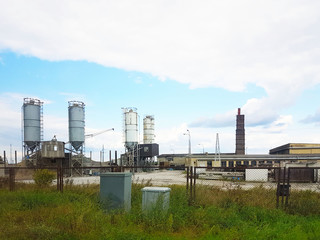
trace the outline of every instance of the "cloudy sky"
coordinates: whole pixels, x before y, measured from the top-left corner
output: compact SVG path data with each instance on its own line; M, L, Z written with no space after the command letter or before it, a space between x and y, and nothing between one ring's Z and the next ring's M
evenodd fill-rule
M44 140L50 140L55 134L60 141L68 141L68 123L67 114L68 100L82 100L86 105L86 134L114 127L116 131L106 133L86 140L86 152L92 151L97 159L103 144L107 150L124 151L122 139L122 107L136 107L140 116L142 130L142 120L145 115L154 115L156 123L156 142L160 144L160 153L186 153L188 149L188 139L184 134L188 128L191 134L192 152L215 151L216 133L219 133L221 152L235 152L235 118L237 107L241 107L246 119L246 148L248 153L268 153L268 149L290 142L320 142L320 1L276 0L177 1L169 0L62 1L39 1L0 0L0 111L0 151L13 149L21 152L21 108L24 96L41 99L44 103Z

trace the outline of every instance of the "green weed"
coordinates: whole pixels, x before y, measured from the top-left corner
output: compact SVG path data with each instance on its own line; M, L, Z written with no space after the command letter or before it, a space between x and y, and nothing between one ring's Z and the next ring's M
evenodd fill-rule
M45 187L49 186L56 177L56 174L54 172L50 171L47 169L39 169L34 172L33 177L34 180L36 185L40 187Z
M71 184L64 187L64 193L58 193L54 187L44 189L28 186L24 188L22 184L16 192L10 192L6 190L0 190L0 239L142 239L291 239L320 239L320 198L318 193L310 192L302 192L292 193L288 209L284 210L275 208L275 192L271 190L266 190L260 187L247 191L239 189L224 191L215 188L203 187L197 187L197 198L193 205L189 205L187 190L181 186L171 186L170 207L166 212L159 205L146 214L141 209L142 196L141 189L146 185L138 184L132 184L132 210L127 213L120 211L106 212L99 200L99 185L75 186Z

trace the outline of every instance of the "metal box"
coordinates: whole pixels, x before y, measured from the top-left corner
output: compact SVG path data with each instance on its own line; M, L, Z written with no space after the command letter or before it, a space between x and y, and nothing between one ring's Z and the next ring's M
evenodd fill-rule
M142 192L142 210L145 211L150 210L154 208L160 203L160 207L164 210L168 210L169 206L170 198L170 193L171 189L167 187L145 187L141 190Z
M108 209L119 209L123 208L125 211L129 211L131 208L131 185L132 179L131 181L132 174L127 172L123 173L109 172L111 173L104 173L100 175L100 199L103 203Z

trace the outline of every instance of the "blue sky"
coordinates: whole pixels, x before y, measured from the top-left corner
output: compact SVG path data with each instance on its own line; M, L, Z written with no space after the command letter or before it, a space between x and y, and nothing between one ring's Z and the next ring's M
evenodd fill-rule
M182 134L190 129L193 152L209 151L214 152L216 133L219 133L221 152L235 152L235 117L238 106L246 116L246 145L248 153L267 153L269 149L289 142L320 142L318 131L320 118L320 51L319 30L320 17L318 0L305 3L298 1L227 1L223 3L219 1L156 1L152 2L142 1L99 1L93 5L86 1L70 1L66 6L53 1L45 4L34 0L27 4L22 1L3 2L0 11L0 101L0 110L5 113L0 119L0 150L9 151L9 145L21 152L21 108L24 97L35 97L44 101L44 138L49 141L54 134L62 141L68 141L67 118L68 100L82 100L86 105L86 134L114 127L116 132L100 135L86 142L86 150L94 152L94 157L98 159L102 144L108 150L124 151L122 139L122 107L137 107L141 122L145 115L154 115L156 122L156 140L160 145L160 153L187 153L188 139Z

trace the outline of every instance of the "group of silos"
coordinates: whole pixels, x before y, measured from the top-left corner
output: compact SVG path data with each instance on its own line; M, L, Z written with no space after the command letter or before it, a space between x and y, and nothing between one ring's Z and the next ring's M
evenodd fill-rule
M121 157L123 165L136 166L141 166L145 165L147 161L152 159L159 154L159 145L154 143L154 127L155 123L154 118L151 114L144 117L143 122L143 144L139 144L139 117L136 108L123 108L124 124L123 128L124 130L124 140L126 151L126 153Z
M42 148L42 144L46 144L50 142L56 142L55 136L52 141L43 141L43 102L37 99L29 98L24 98L23 107L22 105L23 122L22 135L23 139L24 157L28 159L32 155L39 152ZM69 101L68 111L69 121L69 142L71 146L73 152L78 153L82 153L85 137L84 133L85 122L85 118L84 103L79 101ZM52 149L54 151L58 150L54 145ZM63 151L64 154L64 148Z
M134 108L124 108L124 128L125 146L128 150L132 150L138 143L139 142L138 135L138 114L136 110L138 109ZM143 143L146 144L150 144L154 143L154 117L150 115L147 115L143 120L143 129L144 127L143 135L144 133L143 139Z
M151 158L159 154L159 149L158 144L154 144L154 117L148 114L143 120L143 144L139 144L138 119L137 108L123 108L124 122L124 141L126 150L128 154L133 156L133 161L137 161L141 159ZM23 139L24 157L26 158L40 151L43 144L52 144L53 140L57 141L55 138L51 141L43 141L43 102L37 99L29 98L24 98L24 102L22 107L23 121ZM69 142L71 146L71 152L78 154L82 154L83 152L85 137L85 103L78 101L69 101L68 104L69 134Z

